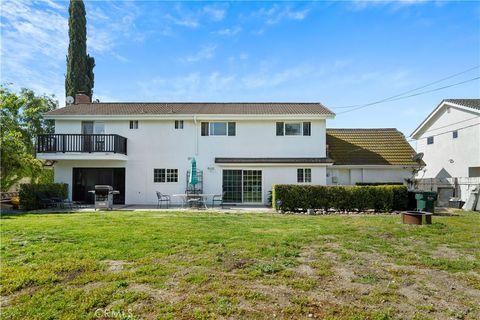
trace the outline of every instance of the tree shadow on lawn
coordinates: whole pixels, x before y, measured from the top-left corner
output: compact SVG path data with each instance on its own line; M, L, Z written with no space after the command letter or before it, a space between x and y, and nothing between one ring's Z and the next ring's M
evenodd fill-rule
M7 210L3 210L1 211L0 212L0 220L8 219L12 219L12 217L17 217L31 215L51 215L72 214L76 214L83 213L85 212L75 211L64 211L62 212L58 211L46 212L48 211L43 212L29 211L25 211L17 210L19 211Z

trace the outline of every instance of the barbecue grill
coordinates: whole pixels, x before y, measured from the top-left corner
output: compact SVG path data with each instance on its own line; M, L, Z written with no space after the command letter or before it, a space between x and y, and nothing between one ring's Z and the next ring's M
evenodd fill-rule
M88 192L94 193L95 205L95 210L100 209L112 210L113 208L113 196L120 193L119 191L115 190L113 190L113 187L108 185L95 185L95 189Z

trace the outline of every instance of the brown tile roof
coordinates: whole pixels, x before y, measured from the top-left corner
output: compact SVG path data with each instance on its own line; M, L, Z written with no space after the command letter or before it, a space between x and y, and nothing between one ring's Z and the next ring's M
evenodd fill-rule
M273 163L271 164L279 163L277 164L286 163L332 163L333 161L328 158L215 158L215 163Z
M480 110L480 99L444 99L444 101L448 103L448 102L467 107L475 109Z
M334 113L320 103L268 103L93 103L72 105L57 109L45 114L49 116L62 115L153 115L164 115L177 114L181 115L196 114L213 114L244 115L299 115L301 114L334 116Z
M334 165L416 165L417 163L410 158L416 153L406 140L403 134L396 129L327 129L326 140L329 152L328 156L334 160Z

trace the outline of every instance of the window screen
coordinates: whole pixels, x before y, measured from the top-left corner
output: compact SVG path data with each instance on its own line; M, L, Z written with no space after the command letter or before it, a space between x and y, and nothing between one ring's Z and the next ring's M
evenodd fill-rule
M284 122L277 122L276 125L276 135L279 136L283 136L284 134Z
M138 120L130 120L130 129L138 129Z
M184 128L184 124L183 120L175 120L175 129L182 129Z
M236 134L236 123L234 122L228 122L228 136L235 136Z
M165 182L166 174L166 170L164 169L154 169L154 182Z
M311 123L309 122L303 122L303 135L306 136L311 136Z
M204 136L208 136L209 134L209 123L207 122L202 122L201 125L201 135Z

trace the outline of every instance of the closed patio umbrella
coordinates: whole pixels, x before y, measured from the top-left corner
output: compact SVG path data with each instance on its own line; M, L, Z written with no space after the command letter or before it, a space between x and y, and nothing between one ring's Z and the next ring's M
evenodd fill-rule
M193 187L194 186L199 183L198 182L197 170L196 161L194 157L191 162L191 170L189 180L189 185L190 183Z

